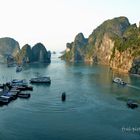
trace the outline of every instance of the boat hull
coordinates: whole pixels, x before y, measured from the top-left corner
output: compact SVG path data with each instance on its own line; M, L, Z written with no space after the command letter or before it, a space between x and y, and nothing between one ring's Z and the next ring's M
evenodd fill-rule
M36 81L30 80L30 83L46 83L50 84L52 82L50 81Z
M30 81L30 83L45 83L50 84L51 82L50 77L41 77L37 78L32 78Z

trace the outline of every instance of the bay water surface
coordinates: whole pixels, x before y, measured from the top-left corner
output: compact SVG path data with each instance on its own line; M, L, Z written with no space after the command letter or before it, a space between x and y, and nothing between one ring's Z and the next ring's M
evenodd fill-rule
M140 108L132 110L126 106L126 101L129 99L133 99L140 103L140 77L124 74L120 74L109 69L109 67L92 64L76 63L67 63L59 59L57 55L52 55L52 61L49 65L36 63L24 66L22 72L16 73L16 67L8 67L4 64L0 64L0 83L6 82L16 78L31 80L29 79L38 75L47 76L51 76L51 85L32 85L34 89L30 91L32 97L28 99L18 99L11 102L7 105L0 107L0 140L101 140L105 139L110 140L138 140L140 137ZM119 86L112 82L113 77L120 77L129 84L126 86ZM62 92L66 92L66 101L62 103L61 98Z

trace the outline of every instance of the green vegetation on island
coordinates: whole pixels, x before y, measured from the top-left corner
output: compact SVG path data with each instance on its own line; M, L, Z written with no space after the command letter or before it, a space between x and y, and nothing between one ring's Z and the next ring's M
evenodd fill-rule
M80 34L82 37L79 36L79 33L75 38L75 40L71 43L67 43L66 49L65 53L61 56L61 58L67 61L75 62L80 61L92 61L90 62L101 64L108 65L112 68L125 72L130 72L136 74L140 74L140 28L139 26L138 28L136 24L130 24L128 19L125 17L116 17L118 18L111 19L104 22L94 30L88 38L84 38L83 34L81 32Z

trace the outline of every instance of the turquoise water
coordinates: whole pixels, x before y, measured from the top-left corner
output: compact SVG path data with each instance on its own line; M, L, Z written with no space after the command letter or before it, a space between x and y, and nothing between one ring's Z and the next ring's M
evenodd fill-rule
M5 65L0 64L0 82L5 82L14 78L25 78L28 80L32 77L36 76L38 73L42 75L50 75L52 82L50 86L44 85L33 85L34 89L31 93L31 98L27 100L25 99L18 99L12 102L7 106L0 107L0 140L101 140L105 139L110 140L138 140L140 136L140 130L134 131L133 132L131 128L140 128L140 108L138 108L133 110L126 107L126 99L136 99L140 104L140 77L126 75L113 72L107 67L103 66L88 64L79 63L77 64L66 63L58 59L55 54L52 59L52 63L48 65L40 64L25 65L22 72L18 73L15 72L15 68L9 68ZM129 85L125 87L119 86L112 83L112 77L119 76L129 83ZM65 103L61 101L61 94L64 90L67 95ZM127 131L124 131L123 128L130 128L131 130Z

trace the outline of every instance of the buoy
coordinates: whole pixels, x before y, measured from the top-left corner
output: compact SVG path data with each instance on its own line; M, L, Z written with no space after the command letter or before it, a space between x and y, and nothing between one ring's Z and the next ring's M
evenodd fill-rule
M62 101L65 101L66 99L66 93L64 91L61 96Z

